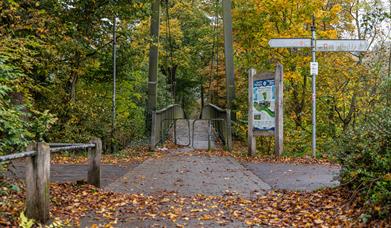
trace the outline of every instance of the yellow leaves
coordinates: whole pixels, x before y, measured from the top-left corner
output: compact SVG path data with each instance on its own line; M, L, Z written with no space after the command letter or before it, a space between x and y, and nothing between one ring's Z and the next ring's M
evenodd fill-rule
M373 208L376 212L380 212L382 208L379 206L374 206Z
M335 30L320 30L318 31L317 32L318 36L323 39L335 39L339 38L337 36L337 31Z
M147 212L146 214L145 212L145 215L151 217L151 218L155 218L157 215L156 214Z
M214 218L210 215L206 214L202 216L198 219L201 220L210 220Z
M250 220L245 220L245 224L249 226L254 225L254 221Z
M201 212L204 210L202 209L196 208L198 209L192 209L191 211L192 213L197 212Z
M175 221L176 221L176 220L178 216L179 215L170 212L170 213L167 214L167 216L171 219L169 220Z
M302 80L303 77L302 76L299 72L293 72L289 71L285 73L284 78L287 80L297 81L295 82Z
M330 9L331 13L335 15L341 12L342 8L343 7L339 4L335 4L331 9L331 11Z
M324 221L318 218L319 219L316 219L315 218L314 223L320 225L318 224L323 224L324 222Z
M168 198L164 198L159 202L164 203L166 203L170 201L170 199Z
M387 181L391 181L391 173L386 173L388 174L384 175L384 180Z

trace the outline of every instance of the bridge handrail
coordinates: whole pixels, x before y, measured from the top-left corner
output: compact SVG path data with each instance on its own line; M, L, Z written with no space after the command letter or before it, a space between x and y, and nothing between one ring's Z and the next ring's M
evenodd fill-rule
M162 109L156 111L156 114L160 114L169 110L170 109L177 107L181 108L179 104L172 104Z
M156 145L163 141L164 135L164 131L168 131L171 127L174 122L175 119L183 119L185 116L184 110L182 108L179 104L172 104L162 109L152 112L152 125L150 143L150 150L154 150L156 147Z
M224 119L224 121L212 121L213 126L217 131L220 137L223 141L227 149L230 151L232 150L232 131L231 110L229 109L224 109L214 104L208 103L202 108L202 119Z
M226 112L226 110L216 105L209 103L205 105L208 106L209 106L213 108L217 111L222 112Z

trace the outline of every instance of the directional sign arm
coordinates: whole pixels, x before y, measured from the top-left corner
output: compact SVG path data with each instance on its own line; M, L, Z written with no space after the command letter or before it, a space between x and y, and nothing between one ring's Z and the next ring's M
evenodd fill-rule
M369 45L366 40L356 40L350 39L352 40L346 39L348 40L316 40L316 51L325 52L360 52L367 51ZM277 38L269 40L269 46L273 48L311 48L311 39L303 38Z
M360 52L367 51L369 45L367 41L365 40L317 40L316 43L316 47L317 51L326 52Z
M295 38L291 39L287 38L275 38L277 39L273 39L269 40L269 46L273 48L298 48L311 47L311 39L303 38Z

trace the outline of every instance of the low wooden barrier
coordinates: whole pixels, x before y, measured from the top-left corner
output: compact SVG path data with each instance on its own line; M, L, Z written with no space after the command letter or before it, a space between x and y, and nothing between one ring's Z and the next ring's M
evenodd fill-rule
M87 182L97 187L100 187L100 177L101 175L100 168L102 149L102 143L100 139L94 139L88 144L82 144L78 143L76 144L54 143L50 144L42 142L33 143L28 146L26 152L19 153L2 156L0 156L0 163L26 157L26 216L42 223L46 223L49 219L50 198L49 195L50 171L50 154L70 150L88 149L88 165L89 165L87 177Z

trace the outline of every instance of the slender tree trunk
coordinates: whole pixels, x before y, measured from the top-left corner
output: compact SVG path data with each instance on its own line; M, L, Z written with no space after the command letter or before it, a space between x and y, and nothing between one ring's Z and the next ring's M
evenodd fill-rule
M113 22L113 46L112 52L113 72L113 85L112 104L112 120L111 139L111 148L113 153L117 152L116 142L115 138L116 128L116 79L117 70L116 67L116 17L114 17Z
M75 72L72 77L71 82L71 102L75 102L76 100L76 87L78 79L77 73Z
M71 102L75 102L76 100L76 88L79 77L77 70L73 70L71 78ZM79 52L76 52L75 55L75 69L78 69L80 66L80 61L81 61Z
M388 71L388 77L391 77L391 44L390 42L389 52L389 56Z
M201 79L200 87L201 93L201 110L204 106L204 90L203 83L203 79ZM200 119L202 119L202 110L200 113Z

